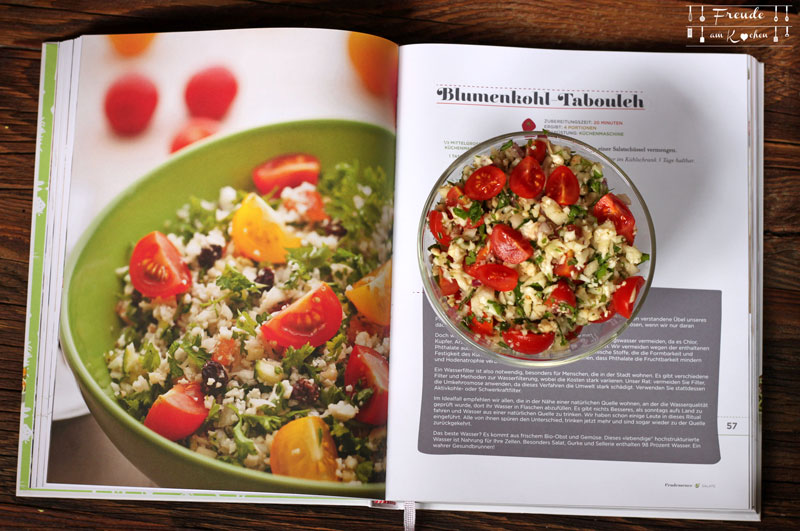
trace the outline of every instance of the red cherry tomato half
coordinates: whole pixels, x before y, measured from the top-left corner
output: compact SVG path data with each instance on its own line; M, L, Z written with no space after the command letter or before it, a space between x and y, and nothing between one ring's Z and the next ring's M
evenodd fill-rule
M493 335L494 329L493 318L484 315L483 320L478 319L474 314L469 314L473 316L469 322L469 326L470 330L476 334L484 335L489 336Z
M614 309L612 304L605 310L601 317L590 322L594 323L602 323L607 321L611 319L616 313Z
M344 375L345 386L353 386L354 391L358 388L370 388L374 392L360 408L355 418L364 423L376 426L386 424L388 411L388 399L389 365L387 360L373 349L362 345L355 345L350 355Z
M177 384L164 394L157 397L147 414L144 425L169 440L176 441L187 437L196 431L203 423L208 415L208 411L204 403L204 395L200 383L191 383L187 384Z
M146 129L152 117L158 101L158 92L153 82L148 78L136 73L131 73L119 77L107 90L104 103L105 113L112 130L120 136L131 136L139 134Z
M495 256L501 260L514 264L518 264L523 262L532 256L533 252L533 248L531 244L520 232L508 225L503 224L499 224L492 227L492 232L489 238L491 249Z
M492 165L488 165L477 169L470 176L467 180L464 186L464 193L469 199L482 201L490 199L498 194L504 188L506 181L506 174L499 168Z
M554 290L553 290L545 301L545 304L549 307L555 310L560 310L562 303L575 309L576 305L576 298L574 293L565 280L560 280L557 284Z
M533 156L525 156L514 168L511 173L509 184L511 191L521 197L529 199L535 198L541 193L544 188L546 179L544 172L539 164Z
M238 87L237 82L230 70L222 66L216 66L200 70L190 78L186 86L184 96L190 115L194 117L201 117L219 120L226 114L237 93Z
M515 270L501 264L492 263L479 266L474 269L474 276L484 284L489 287L498 291L511 291L516 287L518 280L518 272Z
M576 339L580 334L583 328L583 326L576 326L576 328L569 332L564 336L567 341L572 341Z
M129 265L129 271L134 288L146 297L168 297L188 291L192 284L192 278L188 266L184 263L178 250L162 232L154 231L141 239L134 248Z
M465 227L467 229L473 229L478 227L484 224L484 215L482 215L478 220L476 223L473 223L471 219L468 218Z
M545 194L562 206L574 204L579 199L580 193L580 186L577 178L573 172L566 166L557 166L550 175L545 186Z
M632 314L636 299L642 286L646 283L642 276L634 276L626 279L619 285L613 295L612 302L615 311L621 315L629 319Z
M467 199L464 195L462 189L458 186L453 185L446 195L445 202L447 206L463 206L467 203Z
M478 252L476 256L476 263L480 264L484 263L488 260L491 249L488 244L482 248Z
M203 118L196 118L187 123L176 135L171 142L170 153L173 153L193 143L216 133L219 129L219 124L217 121Z
M546 143L541 140L534 140L531 144L527 146L526 153L527 156L532 156L539 163L543 162L547 155L547 150Z
M483 264L477 262L474 264L469 264L471 265L464 264L462 268L468 274L473 277L477 278L477 271Z
M570 264L570 261L574 260L574 253L572 250L568 250L562 257L560 261L554 266L553 271L556 276L573 279L576 279L579 271L576 265Z
M464 264L463 269L466 273L472 276L477 278L476 273L477 268L486 263L489 257L490 251L490 244L488 244L480 249L477 254L475 263L468 265Z
M287 307L271 319L262 325L261 330L265 340L278 346L298 348L308 344L314 347L320 346L334 336L340 327L343 316L342 306L338 298L328 284L322 283L318 288L310 292Z
M366 332L370 335L388 335L389 331L389 327L384 326L371 322L364 317L357 314L355 314L349 320L347 332L347 339L350 343L354 343L356 338L361 331Z
M523 333L521 330L512 328L503 332L502 336L505 343L515 351L525 354L538 354L548 349L552 344L555 337L554 333L539 334L531 332Z
M301 213L304 218L310 221L323 221L330 218L324 210L324 202L320 193L315 190L304 190L299 196L298 200L287 198L282 202L287 209Z
M443 215L441 211L433 210L428 215L428 220L429 228L437 242L445 249L448 247L452 239L450 235L445 231L443 224Z
M274 196L279 196L282 190L287 187L296 187L306 181L316 185L318 180L321 167L319 160L312 155L301 153L290 153L271 158L255 168L252 175L254 183L260 194L265 195L272 192Z
M441 293L445 296L453 295L459 291L459 287L456 281L451 279L447 279L442 275L440 273L438 283Z
M601 224L610 219L614 223L616 233L625 237L629 245L633 244L635 236L635 219L628 206L612 193L607 193L593 207L593 214Z

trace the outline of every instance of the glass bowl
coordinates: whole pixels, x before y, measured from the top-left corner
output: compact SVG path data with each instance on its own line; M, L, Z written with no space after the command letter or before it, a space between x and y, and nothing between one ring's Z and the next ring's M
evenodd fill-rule
M585 358L601 350L621 334L638 313L648 293L652 280L656 258L655 233L651 217L643 198L631 180L617 164L601 152L585 143L567 136L542 131L508 133L481 142L457 158L444 172L431 189L420 217L418 232L418 260L426 296L438 316L455 336L489 357L504 363L518 366L543 368L561 365ZM572 152L600 165L609 190L617 195L626 194L632 203L628 206L636 221L637 232L634 245L642 252L650 255L650 259L639 265L639 275L646 280L639 292L630 320L617 313L605 322L587 324L576 339L564 350L550 350L537 354L524 354L506 347L473 332L461 322L456 309L448 305L435 280L429 247L436 242L428 226L428 215L440 201L439 189L448 182L455 183L461 179L463 167L471 164L475 156L491 154L492 150L501 146L511 140L523 147L529 139L535 139L540 136L547 136L552 145L567 146Z

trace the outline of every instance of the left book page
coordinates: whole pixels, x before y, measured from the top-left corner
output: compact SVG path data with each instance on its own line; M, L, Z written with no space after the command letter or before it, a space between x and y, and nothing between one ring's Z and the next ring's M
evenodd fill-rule
M36 394L32 410L24 415L18 491L20 495L173 499L175 494L206 500L280 501L284 503L364 503L384 496L389 338L388 296L391 275L397 52L395 43L364 34L328 30L270 29L83 37L69 44L69 57L58 57L61 94L56 97L46 247L64 249L44 258L53 285L48 308L42 307L40 329L54 340L33 351L35 373L26 393ZM59 178L59 203L53 199L54 176Z

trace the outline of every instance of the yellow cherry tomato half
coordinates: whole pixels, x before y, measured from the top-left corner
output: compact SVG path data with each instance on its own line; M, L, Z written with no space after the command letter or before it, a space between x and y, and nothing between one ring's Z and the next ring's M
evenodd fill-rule
M109 39L115 51L120 55L126 57L132 57L140 54L150 45L156 34L154 33L142 33L138 34L128 34L108 35Z
M318 416L308 416L291 421L279 429L274 437L270 454L270 465L272 473L299 478L332 481L339 481L336 475L338 454L335 443L325 422Z
M346 297L355 305L358 312L372 322L381 325L386 326L390 324L391 290L392 261L390 260L355 283L351 289L345 292Z
M266 261L274 264L286 262L287 249L299 247L301 243L300 239L290 234L285 227L277 218L272 208L258 195L251 193L243 201L240 207L235 213L232 220L232 236L235 247L238 253L255 261Z

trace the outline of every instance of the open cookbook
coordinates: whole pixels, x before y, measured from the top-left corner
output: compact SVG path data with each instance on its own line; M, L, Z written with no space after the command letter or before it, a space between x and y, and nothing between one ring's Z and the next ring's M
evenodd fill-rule
M82 37L43 45L17 489L20 496L329 504L590 515L758 520L760 516L760 441L763 65L746 55L566 51L439 44L398 45L366 34L318 29L249 29L224 31ZM517 367L488 358L447 327L426 295L420 260L435 263L440 290L468 314L469 329L520 330L511 346L545 335L565 346L609 317L580 310L604 277L609 295L646 264L652 283L630 325L619 337L588 358L555 367ZM425 201L448 166L468 149L499 134L529 131L528 143L502 145L472 165L506 167L544 168L538 189L522 188L518 179L483 196L468 181L441 189L440 220L426 214ZM629 198L602 178L610 165L617 164L633 181L653 222L649 255L635 250L646 229L641 218L625 227L598 214L599 196ZM507 288L470 271L476 261L521 265ZM578 155L558 142L559 134L576 139L601 152L606 163ZM450 242L489 238L490 258ZM558 258L551 254L561 236L574 254ZM434 242L426 255L417 253L423 236ZM525 316L540 312L533 328Z

